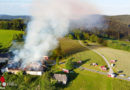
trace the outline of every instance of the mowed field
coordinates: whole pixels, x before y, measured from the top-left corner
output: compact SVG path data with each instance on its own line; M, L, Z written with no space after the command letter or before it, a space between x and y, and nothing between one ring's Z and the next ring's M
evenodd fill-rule
M23 31L9 30L0 30L0 44L1 48L6 48L10 46L13 39L17 37L15 36L18 36L20 34L24 34L24 32Z
M125 51L121 50L114 49L106 47L98 47L100 48L96 48L96 50L106 57L110 62L111 59L118 60L115 64L117 65L113 68L117 71L120 70L122 70L124 74L126 74L129 78L130 74L130 52Z
M105 65L106 66L107 65L101 56L100 56L96 53L92 51L87 49L88 48L85 48L79 44L80 43L76 40L73 40L65 38L61 39L60 42L61 48L67 55L69 52L70 56L66 59L74 58L73 61L75 61L75 62L80 60L84 62L82 66L87 67L85 68L95 69L100 71L100 66ZM90 66L91 63L97 63L100 65L96 67L93 66Z

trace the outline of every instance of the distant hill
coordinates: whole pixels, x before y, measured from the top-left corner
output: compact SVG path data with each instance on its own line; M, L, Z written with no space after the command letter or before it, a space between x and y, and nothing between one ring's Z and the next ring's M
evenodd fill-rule
M108 19L111 19L119 22L125 24L130 25L130 15L119 15L115 16L104 16ZM7 19L9 20L14 19L19 19L19 18L23 19L30 20L30 16L24 15L17 16L7 15L0 15L0 19L8 20Z
M7 20L16 19L24 19L29 20L30 18L30 16L24 16L26 15L21 16L17 16L5 15L0 15L0 19L2 19L6 20L7 18Z
M120 22L121 23L125 24L130 25L130 15L118 15L116 16L106 16L107 18L115 20Z

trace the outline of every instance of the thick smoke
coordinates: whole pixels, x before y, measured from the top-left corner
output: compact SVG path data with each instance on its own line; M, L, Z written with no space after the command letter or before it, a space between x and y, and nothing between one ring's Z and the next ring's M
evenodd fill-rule
M24 47L18 52L16 54L14 58L15 61L23 60L23 67L30 63L31 62L39 62L42 57L43 59L43 56L48 55L48 52L56 48L58 43L58 39L65 36L69 31L70 26L69 26L71 21L76 22L77 25L75 26L84 26L87 28L98 27L102 27L103 17L95 15L100 13L95 7L82 0L35 0L32 5L32 21L28 24L26 40L25 41ZM88 19L83 19L86 18ZM79 23L80 22L82 23Z

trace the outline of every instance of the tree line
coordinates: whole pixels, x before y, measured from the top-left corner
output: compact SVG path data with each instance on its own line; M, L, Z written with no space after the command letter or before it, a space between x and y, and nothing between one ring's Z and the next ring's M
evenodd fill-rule
M0 29L14 30L17 30L24 31L27 25L25 23L23 19L14 19L12 20L0 20Z

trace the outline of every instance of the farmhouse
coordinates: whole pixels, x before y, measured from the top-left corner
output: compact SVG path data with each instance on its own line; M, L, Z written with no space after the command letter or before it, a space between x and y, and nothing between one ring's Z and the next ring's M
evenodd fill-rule
M67 78L66 74L54 74L54 78L59 82L62 82L63 84L67 84Z

